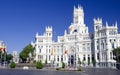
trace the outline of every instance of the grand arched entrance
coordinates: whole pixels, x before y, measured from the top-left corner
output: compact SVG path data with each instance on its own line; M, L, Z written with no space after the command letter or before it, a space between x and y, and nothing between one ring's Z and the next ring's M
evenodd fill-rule
M71 55L71 59L70 62L71 60L71 65L75 64L74 63L74 57L75 56Z
M74 55L69 55L69 62L68 60L69 66L74 66L74 59L75 59Z
M76 62L76 59L75 61L76 57L76 53L75 55L76 51L75 53L76 49L74 46L71 46L69 52L70 52L68 56L69 56L69 58L68 62L69 66L75 66Z

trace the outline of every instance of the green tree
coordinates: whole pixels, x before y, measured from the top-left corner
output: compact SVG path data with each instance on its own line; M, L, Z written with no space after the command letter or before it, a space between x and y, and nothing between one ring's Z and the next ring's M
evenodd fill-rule
M31 53L33 57L33 55L34 49L30 43L29 45L28 45L24 48L23 49L20 53L19 55L22 60L22 62L26 62L27 60L28 57L29 59L29 53Z
M10 61L10 59L11 61L13 57L12 54L7 54L6 60L7 58L8 64Z
M43 65L41 61L38 61L36 65L37 70L38 69L42 69L43 67Z
M4 52L0 51L0 62L7 61L9 62L12 58L12 55L11 54L7 54L7 52ZM7 59L7 57L9 57L10 55L10 58Z
M47 64L47 58L45 61L45 64Z
M65 68L65 64L66 63L62 62L62 68Z
M81 67L82 61L81 63L80 57L78 60L78 63Z
M90 65L90 58L88 58L88 65Z
M119 64L120 62L120 47L116 48L113 50L113 54L115 57L114 58Z
M20 57L22 60L22 62L26 62L27 60L28 55L23 51L22 51L19 56L20 56Z
M15 68L16 64L12 61L10 64L10 68Z
M4 58L2 51L0 51L0 61L1 63L4 59L3 56Z
M94 60L96 59L92 60L93 66L96 67L96 60Z

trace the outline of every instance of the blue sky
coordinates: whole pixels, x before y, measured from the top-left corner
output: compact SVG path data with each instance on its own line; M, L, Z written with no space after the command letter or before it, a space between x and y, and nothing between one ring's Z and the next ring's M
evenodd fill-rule
M93 32L93 18L95 18L99 17L103 19L103 25L105 25L105 22L108 21L108 24L112 25L113 24L117 21L119 30L120 30L120 1L118 0L0 0L0 40L2 40L6 43L8 52L11 53L12 53L13 50L17 50L19 52L28 44L32 41L34 41L36 32L39 32L39 34L43 34L44 31L46 26L51 26L53 27L53 31L55 31L55 36L62 35L63 35L65 29L69 30L68 29L68 28L72 21L73 11L74 4L76 7L79 3L82 7L83 5L85 16L85 23L89 28L89 32Z

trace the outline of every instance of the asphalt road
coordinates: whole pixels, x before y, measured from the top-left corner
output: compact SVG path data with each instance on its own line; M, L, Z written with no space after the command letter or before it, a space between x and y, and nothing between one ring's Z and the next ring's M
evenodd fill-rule
M120 75L120 70L106 69L101 69L89 68L85 68L82 72L76 71L62 71L48 70L27 70L13 69L0 69L0 75Z
M120 75L120 70L113 69L103 68L85 68L83 72L81 72L85 74L83 75Z

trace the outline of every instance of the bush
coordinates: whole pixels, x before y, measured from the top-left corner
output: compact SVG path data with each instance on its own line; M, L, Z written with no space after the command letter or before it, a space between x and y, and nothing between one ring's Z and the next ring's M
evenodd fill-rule
M38 61L36 65L37 70L38 69L42 69L43 67L43 65L41 61Z
M45 64L47 64L47 58L45 61Z
M78 71L82 71L82 67L80 65L78 68Z
M65 64L66 63L62 62L62 68L65 68Z
M60 70L60 68L56 68L56 70Z
M78 63L81 67L82 61L81 63L80 57L78 60Z
M96 60L93 60L92 62L94 67L96 67Z
M88 65L90 65L90 59L88 59Z
M33 60L34 65L36 62L36 60Z
M12 61L10 64L10 68L15 68L16 64Z

